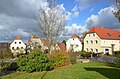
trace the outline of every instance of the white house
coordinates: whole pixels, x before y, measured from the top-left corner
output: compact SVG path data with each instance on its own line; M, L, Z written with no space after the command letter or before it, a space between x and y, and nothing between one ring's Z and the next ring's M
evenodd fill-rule
M82 41L79 36L78 36L75 34L74 34L67 40L66 45L67 52L71 51L75 52L83 50L82 49Z
M112 52L115 51L119 51L120 49L120 31L118 30L114 30L106 28L94 27L87 33L87 34L84 39L84 50L88 52L93 52L97 54L101 53L104 54L108 54L112 55Z
M11 51L14 55L24 53L26 53L26 46L21 39L20 35L19 37L18 35L12 42L10 45L10 49Z

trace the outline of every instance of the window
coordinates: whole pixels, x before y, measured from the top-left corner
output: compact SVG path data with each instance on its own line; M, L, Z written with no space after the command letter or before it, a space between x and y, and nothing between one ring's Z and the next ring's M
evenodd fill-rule
M95 49L96 53L98 53L98 49Z
M15 44L17 43L16 41Z
M95 36L94 32L93 35L94 36Z
M74 39L73 38L73 40L74 40Z
M19 47L16 48L19 49Z
M76 47L79 47L79 45L76 45Z
M110 33L106 33L109 35L107 36L111 36L111 34Z
M93 49L91 49L91 52L93 52Z
M86 48L87 53L88 52L88 48Z
M91 44L93 44L93 41L91 39Z
M74 45L70 44L71 47L74 47L72 46Z
M21 42L18 43L21 44Z
M23 47L20 48L23 49Z
M85 42L88 44L88 41Z
M90 38L90 33L89 36Z
M14 47L11 48L14 50Z
M95 43L98 44L98 42L99 41L95 40Z

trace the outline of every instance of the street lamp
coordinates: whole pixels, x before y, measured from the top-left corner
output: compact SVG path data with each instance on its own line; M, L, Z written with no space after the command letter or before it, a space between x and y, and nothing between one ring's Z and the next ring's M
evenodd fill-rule
M112 51L112 55L113 57L114 48L115 44L111 44L112 49L111 47Z

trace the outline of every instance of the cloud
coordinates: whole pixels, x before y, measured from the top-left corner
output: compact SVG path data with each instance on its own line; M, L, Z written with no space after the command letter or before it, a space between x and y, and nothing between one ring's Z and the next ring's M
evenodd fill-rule
M112 12L112 10L115 8L111 7L106 7L108 8L104 8L99 11L97 15L92 15L86 20L87 28L90 28L94 26L98 26L102 27L102 26L107 28L116 29L120 29L120 23L117 18L116 19Z
M36 15L35 10L36 12L35 0L6 0L8 1L4 0L0 0L0 13L5 14L16 17L17 15L17 17L21 17L34 18Z
M9 41L14 39L17 35L20 35L23 39L24 40L28 39L29 38L31 34L36 34L40 36L42 38L44 37L42 33L40 27L39 29L38 16L38 11L40 7L44 8L46 11L46 7L48 10L49 8L48 9L49 3L48 4L47 0L0 0L0 38L1 36L0 41L5 40L9 40ZM62 12L65 11L67 16L68 21L72 17L73 13L65 10L64 5L65 4L56 5L58 6L56 7L60 9L58 10ZM76 12L75 11L74 16L76 16L79 14Z
M86 26L76 25L78 24L72 24L71 26L67 26L65 27L66 35L68 35L68 36L73 34L82 35L83 32L88 31L88 29L86 29Z
M76 5L77 3L78 8L83 9L90 7L100 2L102 0L75 0Z

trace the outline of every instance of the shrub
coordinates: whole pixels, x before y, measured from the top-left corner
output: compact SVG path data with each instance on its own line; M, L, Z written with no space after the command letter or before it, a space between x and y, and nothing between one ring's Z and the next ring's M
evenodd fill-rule
M63 66L69 64L69 59L68 61L69 55L67 53L61 52L53 52L53 53L49 55L49 59L50 57L52 64L53 62L54 67L58 67Z
M71 64L75 64L76 63L77 57L79 54L78 52L68 52L69 58L70 58L70 62Z
M0 69L1 71L6 68L10 66L10 63L8 62L4 62L2 59L0 62Z
M87 58L91 56L92 52L80 51L79 53L83 58L86 57L87 57Z
M0 50L0 59L13 58L13 55L10 50Z
M28 55L22 55L20 56L18 61L17 62L18 68L19 66L18 70L21 71L31 72L36 71L41 71L54 69L53 68L52 62L51 64L50 61L46 54L42 52L38 49L37 49L33 51Z
M120 68L120 54L117 54L115 61L115 66L119 68Z

